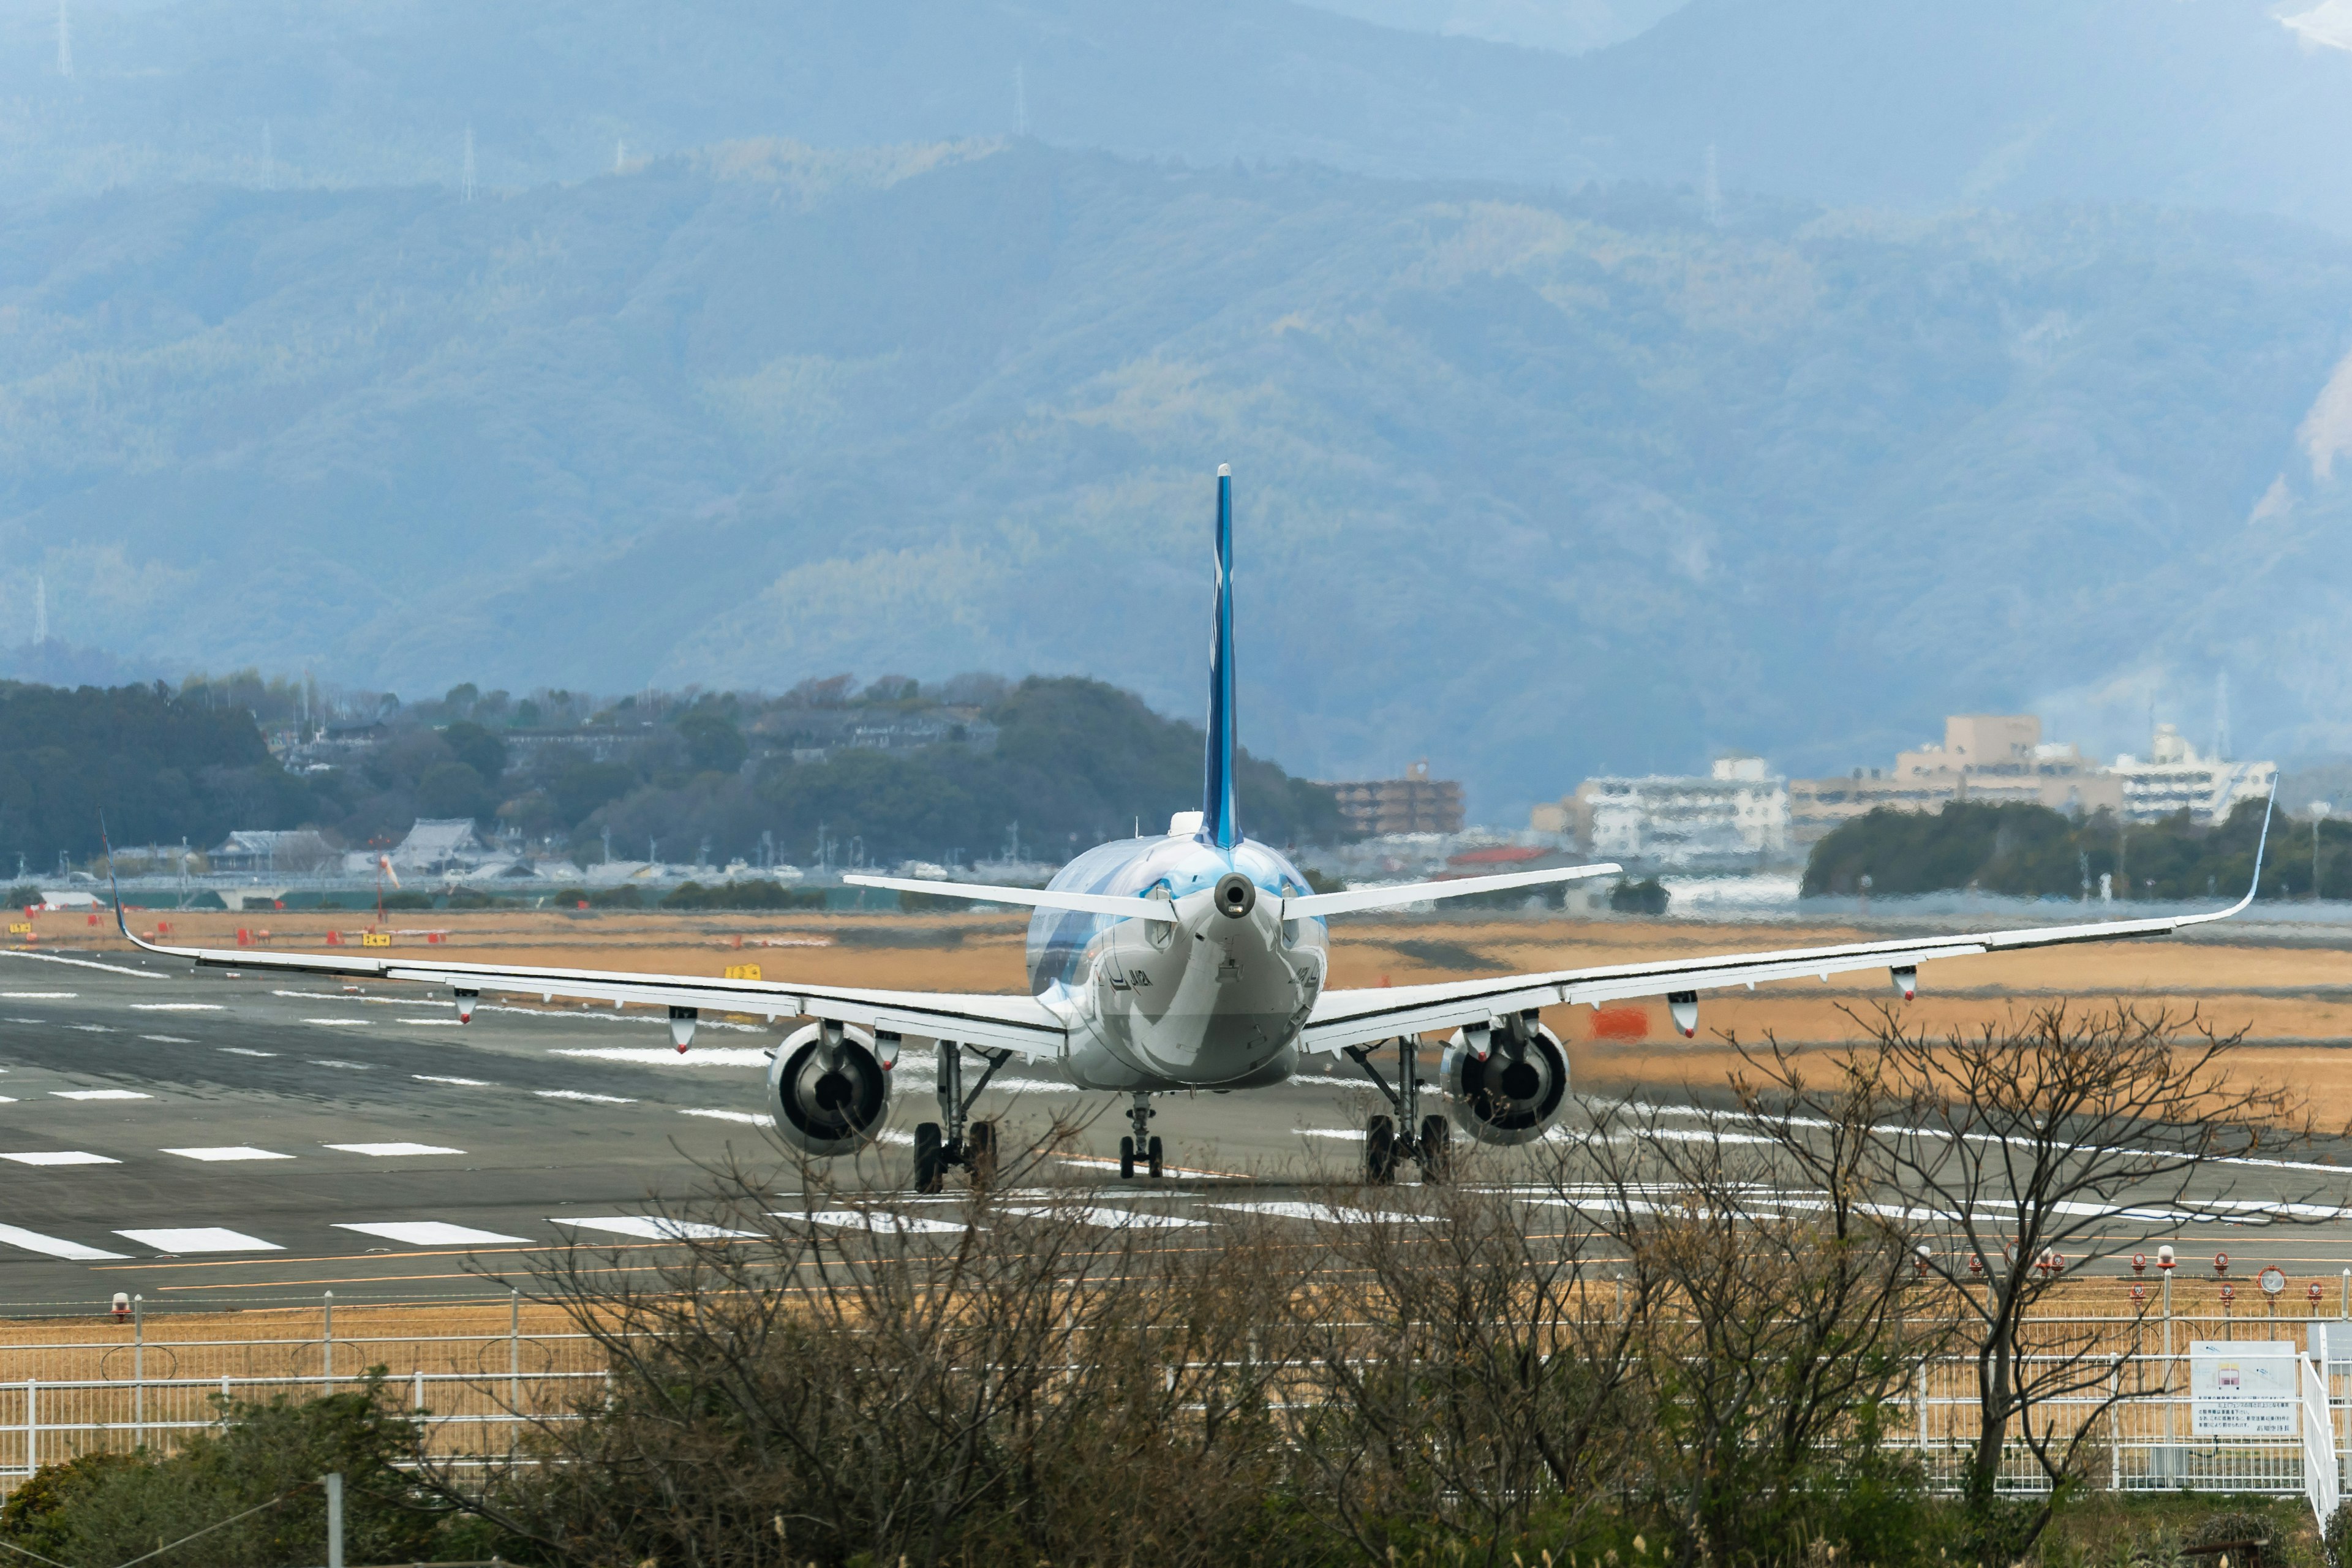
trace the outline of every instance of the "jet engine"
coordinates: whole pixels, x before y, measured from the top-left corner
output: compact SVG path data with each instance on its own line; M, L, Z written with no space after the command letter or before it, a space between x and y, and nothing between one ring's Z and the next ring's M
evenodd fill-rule
M830 1156L852 1152L873 1137L887 1115L891 1077L883 1065L868 1030L843 1026L828 1049L824 1025L811 1025L791 1035L777 1049L771 1063L768 1084L769 1107L778 1131L790 1142L814 1155Z
M1441 1059L1440 1080L1453 1121L1478 1142L1497 1145L1523 1144L1539 1138L1563 1105L1570 1082L1567 1058L1558 1037L1545 1026L1530 1022L1524 1036L1514 1037L1499 1027L1485 1032L1491 1049L1483 1060L1473 1048L1467 1030L1454 1033Z

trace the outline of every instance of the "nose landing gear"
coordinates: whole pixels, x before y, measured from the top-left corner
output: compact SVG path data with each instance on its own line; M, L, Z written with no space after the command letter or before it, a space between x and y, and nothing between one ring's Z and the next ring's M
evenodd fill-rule
M1012 1051L969 1047L989 1064L967 1093L962 1089L961 1048L956 1041L939 1040L937 1096L945 1123L923 1122L915 1128L914 1185L920 1194L936 1194L942 1190L946 1169L960 1165L969 1170L973 1188L985 1188L994 1178L997 1151L993 1121L967 1122L969 1112L992 1077L1012 1058Z
M1163 1152L1161 1140L1157 1136L1148 1135L1149 1123L1155 1113L1150 1104L1150 1095L1139 1091L1133 1095L1129 1115L1133 1130L1132 1135L1122 1138L1120 1143L1120 1172L1122 1179L1133 1179L1139 1158L1142 1159L1150 1178L1159 1179L1163 1174Z
M1371 1060L1373 1047L1342 1047L1388 1099L1397 1117L1375 1114L1369 1120L1365 1150L1365 1179L1370 1184L1391 1184L1401 1163L1410 1159L1419 1164L1424 1183L1441 1183L1450 1178L1450 1126L1442 1115L1420 1113L1418 1064L1419 1037L1410 1035L1397 1038L1399 1082L1392 1089Z

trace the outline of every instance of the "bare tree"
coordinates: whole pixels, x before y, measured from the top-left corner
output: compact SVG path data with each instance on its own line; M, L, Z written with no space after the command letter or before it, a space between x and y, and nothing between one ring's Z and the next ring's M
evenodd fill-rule
M2062 1003L1963 1035L1906 1028L1890 1009L1858 1017L1869 1040L1833 1058L1833 1084L1824 1091L1807 1082L1798 1055L1772 1042L1748 1051L1738 1088L1751 1116L1798 1157L1861 1096L1877 1103L1854 1169L1887 1211L1904 1213L1923 1237L1916 1265L1942 1284L1975 1367L1979 1431L1966 1468L1965 1495L1985 1532L1979 1548L1988 1561L2008 1562L2037 1540L2111 1408L2125 1396L2113 1341L2095 1325L2063 1326L2046 1309L2063 1273L2177 1231L2193 1219L2246 1206L2233 1194L2246 1158L2303 1147L2311 1132L2304 1103L2282 1088L2244 1079L2232 1060L2243 1033L2220 1034L2194 1016L2120 1005L2078 1013ZM2013 1443L2030 1457L2051 1490L2014 1517L2000 1514L1994 1490ZM2336 1212L2274 1191L2257 1205L2282 1221ZM2058 1401L2068 1403L2066 1423L2052 1419Z

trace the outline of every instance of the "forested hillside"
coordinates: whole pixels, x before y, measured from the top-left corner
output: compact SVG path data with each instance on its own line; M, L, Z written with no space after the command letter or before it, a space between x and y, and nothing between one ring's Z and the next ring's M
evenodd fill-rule
M1198 727L1155 714L1132 694L1088 679L1033 678L1013 686L998 680L977 715L992 737L986 748L954 739L910 750L794 748L770 731L789 705L739 693L709 693L665 703L656 720L633 697L575 727L610 745L529 747L513 742L518 728L549 717L533 700L486 701L470 683L436 702L387 706L388 735L339 767L290 774L269 755L248 707L220 700L228 693L289 706L293 689L236 679L185 687L64 689L0 682L0 876L53 868L59 851L81 859L97 853L101 810L118 844L215 844L230 829L318 826L348 848L394 844L416 817L471 817L598 858L609 831L615 858L667 858L814 860L821 828L845 860L854 841L866 864L993 858L1016 840L1028 857L1054 861L1108 838L1164 830L1171 813L1200 808L1203 738ZM1343 834L1333 792L1245 755L1238 776L1244 831L1274 845L1330 845ZM868 724L925 709L915 683L891 680L889 692L846 699Z
M2352 566L2334 533L2352 513L2352 391L2322 397L2352 340L2352 248L2311 233L2211 218L2084 207L1919 221L1785 205L1717 228L1687 198L1634 188L1562 194L1376 182L1312 170L1186 172L1018 143L840 154L741 145L569 187L466 204L445 190L131 193L22 216L0 247L0 605L23 637L39 571L58 636L181 668L233 661L413 691L488 676L499 684L784 686L839 668L1086 670L1181 713L1199 703L1213 471L1235 466L1244 737L1316 776L1389 775L1424 753L1493 819L1599 770L1686 769L1737 745L1799 772L1885 754L1952 710L2044 709L2059 724L2106 692L2123 721L2063 731L2109 752L2137 742L2150 686L2205 701L2217 661L2232 673L2241 742L2309 751L2340 739Z

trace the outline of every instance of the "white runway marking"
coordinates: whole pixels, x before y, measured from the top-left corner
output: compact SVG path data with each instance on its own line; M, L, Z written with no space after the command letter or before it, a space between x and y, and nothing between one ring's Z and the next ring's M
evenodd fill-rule
M751 1238L756 1233L731 1230L704 1223L650 1216L608 1216L588 1217L551 1216L550 1223L644 1239L668 1240Z
M44 1019L17 1016L10 1016L5 1021L14 1024L34 1026L45 1026L47 1021Z
M0 955L93 969L152 980L168 980L171 976L155 971L50 954L8 950Z
M217 1047L226 1054L234 1054L254 1058L275 1058L278 1053L242 1047Z
M307 1018L300 1021L316 1026L334 1027L355 1026L371 1026L368 1020L357 1018Z
M1351 1129L1297 1128L1295 1131L1300 1136L1330 1138L1362 1142L1369 1136L1365 1131Z
M313 1058L309 1064L353 1070L373 1070L371 1065L333 1058Z
M537 1097L592 1103L611 1104L628 1104L637 1102L633 1099L566 1089L541 1089L531 1092Z
M1287 1201L1215 1204L1213 1207L1232 1211L1320 1223L1358 1225L1375 1222L1387 1216L1358 1209L1340 1208L1327 1205Z
M452 1018L404 1018L395 1021L400 1025L407 1026L441 1026L462 1027L466 1026L463 1021Z
M166 1253L173 1254L285 1250L282 1247L223 1227L180 1227L176 1228L117 1230L113 1233Z
M100 1033L114 1032L110 1026L94 1024L69 1025L65 1026L79 1032L92 1032Z
M94 1089L57 1091L50 1091L52 1097L78 1100L147 1100L154 1097L144 1092L118 1089Z
M762 1126L772 1126L772 1119L767 1114L724 1109L683 1109L679 1113L692 1116Z
M79 1261L120 1260L125 1258L123 1255L6 1225L0 1223L0 1244L47 1256Z
M142 1035L139 1038L156 1043L179 1044L194 1044L193 1040L178 1037L164 1035Z
M207 1147L163 1149L163 1152L207 1163L289 1160L296 1156L247 1146L216 1146Z
M842 1228L868 1229L878 1235L958 1233L970 1228L963 1224L894 1215L888 1213L854 1210L817 1210L805 1215L790 1211L770 1211L775 1217L808 1220L822 1226Z
M0 1103L17 1103L16 1097L7 1096L0 1096Z
M499 1087L489 1080L480 1080L462 1077L411 1074L412 1079L422 1081L467 1087Z
M63 992L45 992L8 991L0 993L0 998L12 999L74 999L78 994Z
M226 1010L222 1005L182 1002L172 1003L130 1004L131 1010L184 1012Z
M1028 1079L999 1079L988 1085L991 1089L1007 1092L1081 1092L1076 1085L1065 1081Z
M442 1221L373 1223L336 1223L336 1227L414 1246L430 1247L528 1242L530 1238L518 1237Z
M875 1142L894 1146L911 1147L914 1142L913 1133L895 1129L886 1129L875 1134Z
M1082 1223L1097 1228L1114 1229L1128 1227L1160 1229L1170 1228L1205 1227L1208 1222L1186 1217L1119 1209L1107 1206L1091 1206L1070 1212ZM1047 1207L1021 1207L1007 1212L1029 1217L1051 1217L1065 1212Z
M637 1065L764 1068L768 1063L769 1052L756 1047L714 1047L692 1049L682 1055L671 1047L607 1047L551 1048L548 1053L562 1057L634 1063Z
M467 1152L459 1149L406 1142L324 1144L327 1149L374 1157L401 1157L428 1155L458 1155Z
M87 1152L86 1151L0 1152L0 1158L29 1166L68 1166L121 1163L120 1160Z

